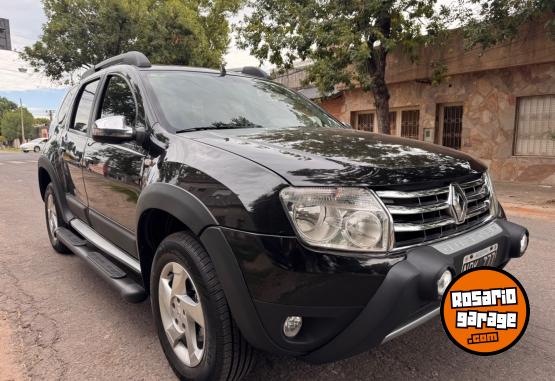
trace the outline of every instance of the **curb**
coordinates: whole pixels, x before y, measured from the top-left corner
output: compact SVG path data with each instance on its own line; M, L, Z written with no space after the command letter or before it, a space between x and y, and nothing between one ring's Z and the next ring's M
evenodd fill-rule
M555 208L544 206L534 206L515 204L511 203L501 202L502 205L505 211L510 214L515 214L521 217L537 217L555 220Z

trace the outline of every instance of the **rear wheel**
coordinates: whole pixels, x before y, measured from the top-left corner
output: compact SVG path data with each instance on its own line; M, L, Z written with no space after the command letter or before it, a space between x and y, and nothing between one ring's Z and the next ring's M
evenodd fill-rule
M167 358L176 375L182 380L238 380L245 376L250 369L252 361L252 349L242 336L234 322L210 258L198 241L190 233L180 232L169 236L160 244L154 259L150 280L152 308L160 341Z
M56 236L56 229L59 227L66 227L66 225L61 216L61 215L56 198L53 186L51 182L47 187L44 195L45 205L45 211L47 230L49 238L53 248L59 253L66 254L71 252L64 244L62 244Z
M37 153L40 151L40 147L39 146L35 146L37 147L34 147L34 152Z

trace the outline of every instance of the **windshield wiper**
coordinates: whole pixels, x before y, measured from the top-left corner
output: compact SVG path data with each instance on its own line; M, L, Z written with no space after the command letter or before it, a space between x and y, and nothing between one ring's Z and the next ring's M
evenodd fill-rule
M216 124L208 126L196 127L189 128L181 130L178 130L177 133L179 133L191 131L212 130L217 129L232 129L255 128L264 128L260 125L253 124L243 125L231 124L227 124L221 123L223 124Z

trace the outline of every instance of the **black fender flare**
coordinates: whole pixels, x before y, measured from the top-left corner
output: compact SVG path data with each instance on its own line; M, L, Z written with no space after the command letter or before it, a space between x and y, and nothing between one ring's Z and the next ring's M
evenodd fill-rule
M145 256L144 253L145 246L142 240L143 236L142 232L145 213L151 210L161 210L174 217L190 229L193 234L199 237L204 228L213 225L219 225L217 221L203 203L194 195L181 187L171 184L159 182L155 182L145 187L140 194L137 204L136 211L136 253L138 254L144 285L148 288L150 269L154 254Z
M53 185L56 198L59 204L58 207L62 212L62 216L65 222L68 223L74 217L69 208L66 201L65 193L59 178L55 169L50 160L45 156L41 155L38 160L38 169L37 174L39 183L40 185L40 169L45 170L48 174ZM43 197L43 194L40 196Z
M140 219L144 212L150 209L157 209L162 210L172 215L183 223L198 237L206 226L218 225L218 222L207 208L196 196L182 188L171 184L157 182L148 186L142 191L138 200L136 212L137 232L139 229Z

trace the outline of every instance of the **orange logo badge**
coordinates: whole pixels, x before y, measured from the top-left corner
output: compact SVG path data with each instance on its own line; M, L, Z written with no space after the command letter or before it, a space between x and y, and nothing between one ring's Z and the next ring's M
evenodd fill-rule
M528 298L520 282L513 276L505 271L494 268L478 268L460 274L451 284L444 294L441 306L441 314L443 326L449 338L462 349L473 354L484 355L492 355L500 353L510 348L521 338L525 331L528 323L530 311Z

